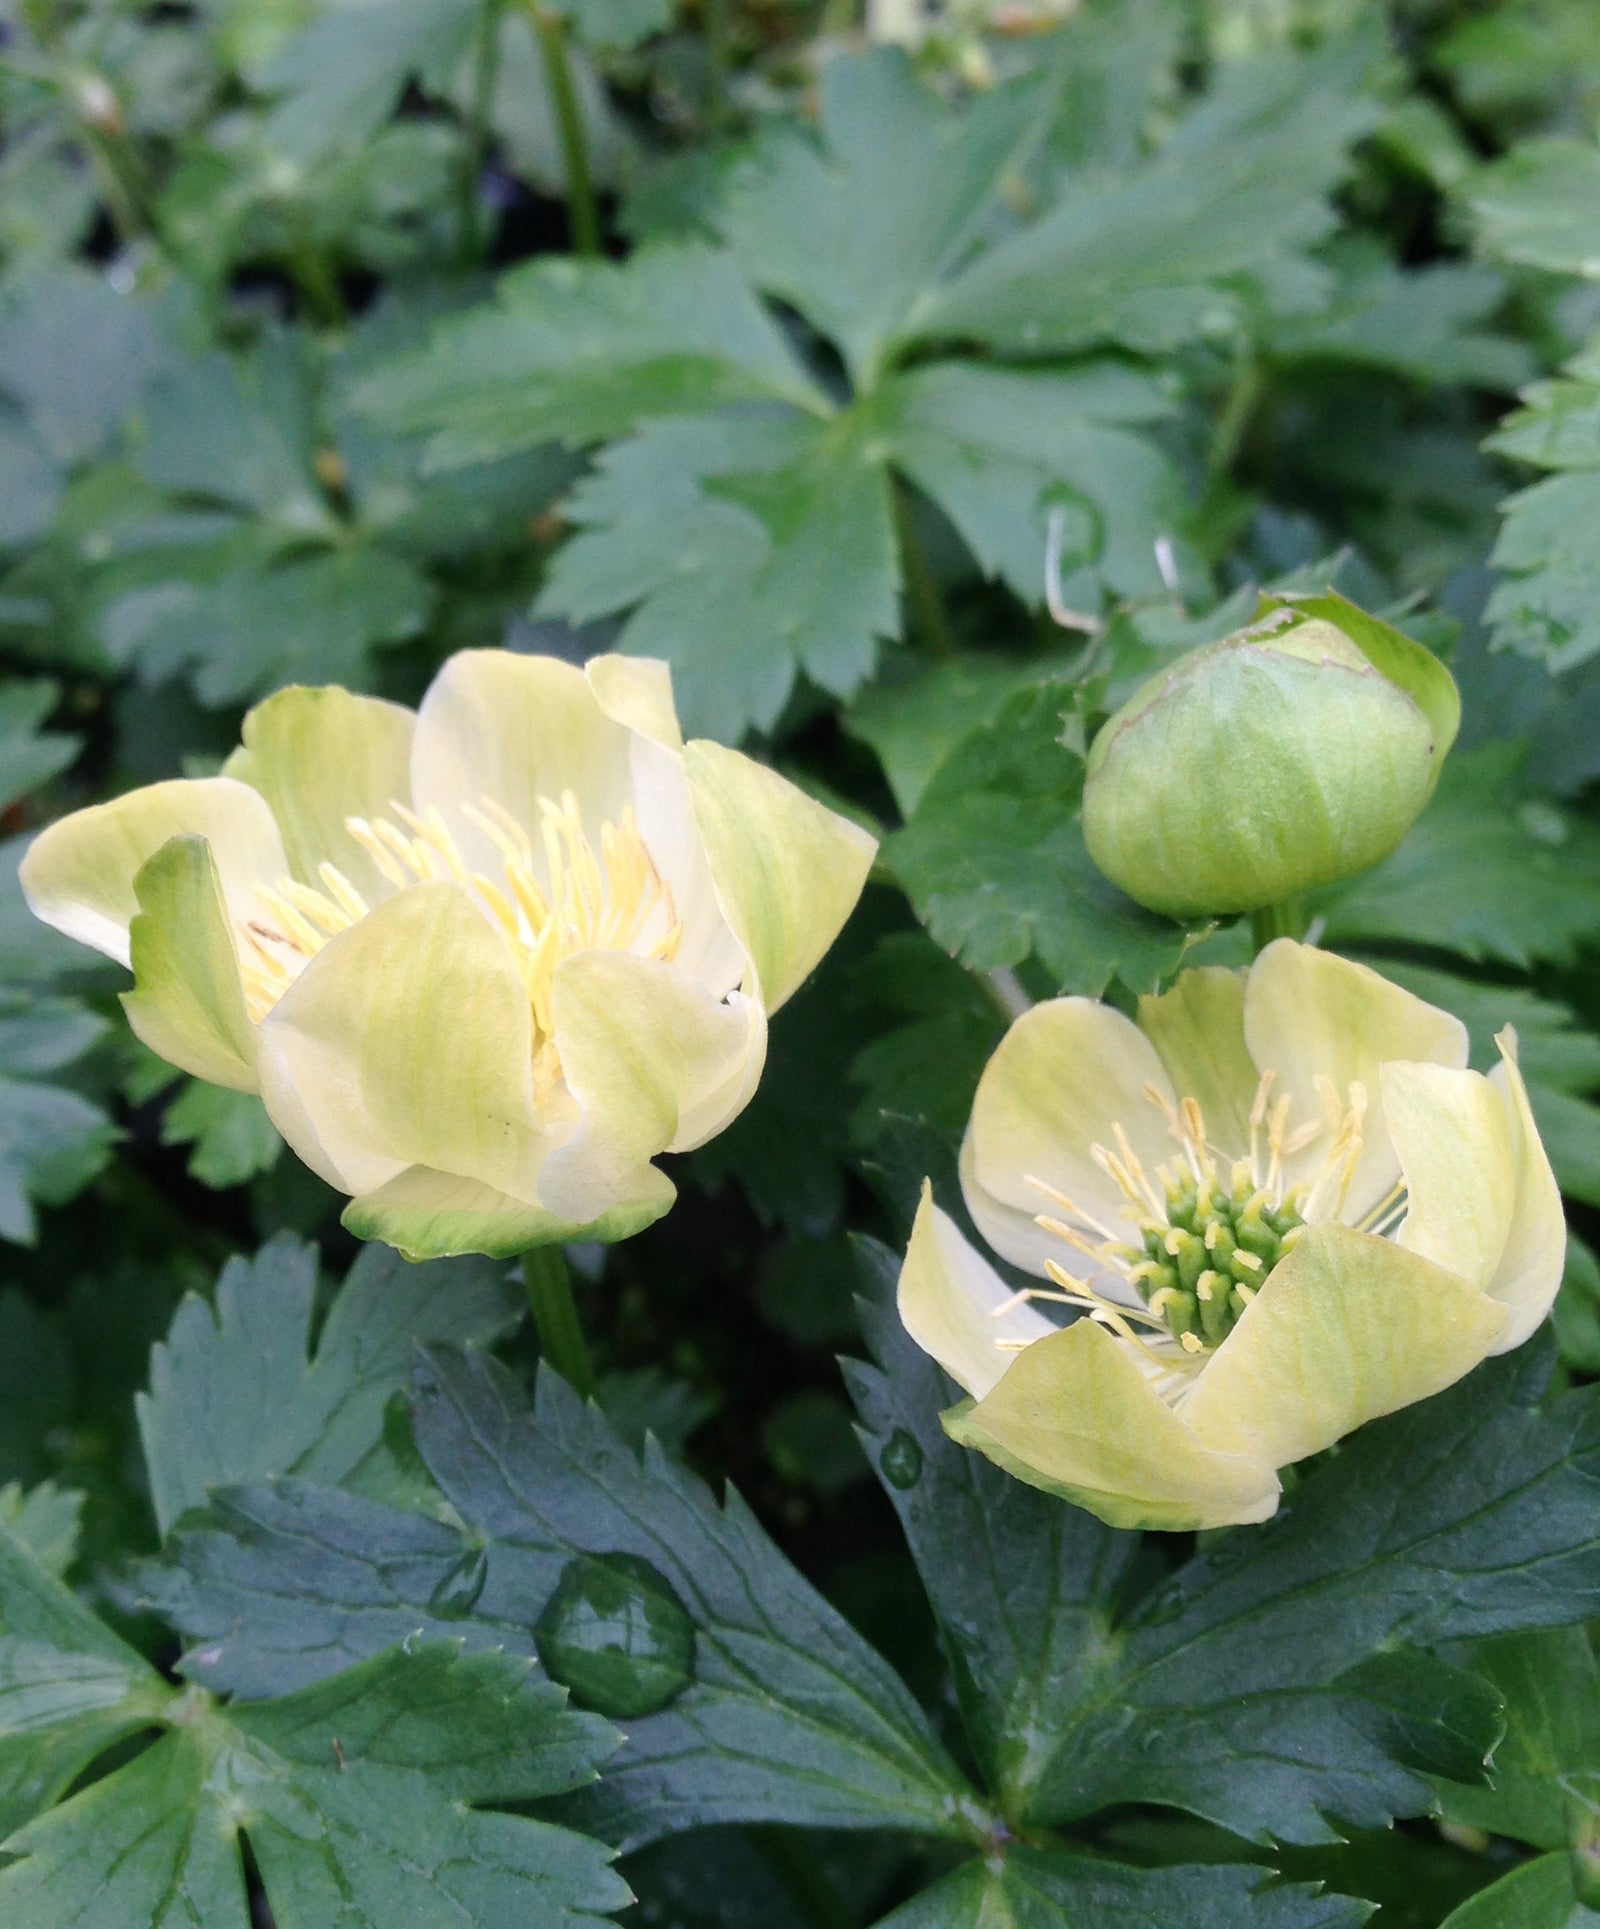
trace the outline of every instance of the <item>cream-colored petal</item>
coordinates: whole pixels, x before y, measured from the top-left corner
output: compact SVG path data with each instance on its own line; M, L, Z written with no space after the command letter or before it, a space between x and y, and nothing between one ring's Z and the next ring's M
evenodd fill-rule
M254 707L244 719L241 747L228 759L224 773L250 785L265 797L281 830L292 876L320 889L319 866L333 864L372 905L396 889L346 827L346 819L391 816L393 801L410 801L410 763L415 714L402 706L332 686L283 688Z
M723 1128L747 1103L759 1078L766 1042L765 1014L757 1001L736 993L725 1002L711 997L670 964L617 952L590 951L574 955L556 968L554 996L555 1037L567 1093L577 1108L577 1128L540 1168L537 1198L556 1217L577 1223L596 1219L647 1190L649 1161L664 1151L690 1149Z
M1138 1006L1138 1025L1156 1046L1174 1090L1182 1097L1194 1097L1202 1108L1208 1141L1228 1159L1236 1159L1248 1150L1248 1121L1260 1076L1244 1039L1245 973L1212 966L1184 970L1166 994L1141 996Z
M656 659L609 654L590 659L584 673L604 714L670 750L681 751L683 742L675 708L669 665Z
M252 787L228 777L211 779L167 781L135 790L115 800L71 814L42 831L23 858L19 877L30 908L44 922L126 965L130 961L128 929L138 909L134 881L144 864L174 836L198 835L210 842L230 922L252 915L256 887L273 885L288 869L282 840L267 803Z
M561 1221L540 1206L510 1196L474 1180L413 1165L379 1189L353 1199L343 1215L343 1225L360 1239L382 1239L413 1261L477 1252L496 1258L513 1258L533 1246L581 1239L614 1242L631 1236L664 1215L675 1199L674 1187L655 1167L645 1167L641 1190L597 1220L581 1223Z
M1199 1376L1180 1411L1199 1441L1222 1452L1252 1454L1281 1467L1319 1451L1367 1421L1428 1397L1459 1380L1493 1350L1505 1326L1506 1310L1468 1282L1395 1243L1333 1223L1310 1228L1277 1268Z
M797 989L831 945L857 902L876 854L877 842L867 832L820 804L773 771L732 750L702 739L686 745L685 762L696 817L724 915L752 961L762 1000L769 1011L776 1009Z
M634 800L631 758L635 732L606 714L582 669L554 658L489 649L458 652L447 661L427 691L419 710L411 761L412 801L420 812L436 806L473 867L498 877L503 863L491 839L462 814L463 805L479 810L487 798L507 812L533 836L535 873L545 882L547 873L540 841L540 799L558 803L569 790L576 798L585 829L598 849L600 824L618 821Z
M1161 1111L1145 1092L1151 1086L1171 1105L1175 1095L1156 1049L1136 1025L1107 1005L1076 996L1038 1004L1014 1022L982 1073L962 1150L961 1178L966 1202L979 1231L1003 1256L1037 1274L1053 1259L1081 1276L1091 1276L1095 1264L1034 1223L1036 1214L1065 1215L1035 1180L1064 1196L1123 1238L1133 1237L1130 1208L1117 1184L1091 1156L1095 1144L1114 1149L1119 1124L1147 1175L1179 1152ZM1114 1273L1100 1273L1101 1290L1131 1300L1133 1293Z
M674 914L683 931L674 963L697 985L719 998L742 983L750 966L744 948L725 917L699 825L682 754L641 735L634 739L631 757L634 801L639 829L654 863L672 895Z
M1353 1083L1363 1087L1368 1103L1362 1150L1340 1217L1354 1223L1388 1193L1398 1176L1398 1160L1383 1121L1378 1066L1389 1060L1409 1060L1462 1068L1467 1064L1468 1036L1459 1019L1428 1004L1364 966L1287 938L1268 944L1250 968L1245 995L1245 1036L1257 1067L1276 1072L1275 1098L1287 1095L1292 1103L1290 1127L1322 1117L1318 1079L1330 1080L1342 1106ZM1287 1162L1291 1182L1307 1180L1321 1163L1329 1141L1324 1134Z
M1017 1477L1088 1509L1114 1526L1180 1530L1259 1522L1275 1513L1281 1488L1270 1461L1247 1452L1219 1451L1204 1444L1158 1396L1135 1356L1136 1348L1086 1318L1020 1353L1002 1380L979 1402L944 1415L945 1430L961 1444L975 1448Z
M1490 1296L1510 1309L1507 1323L1493 1351L1503 1352L1523 1343L1545 1319L1559 1286L1566 1254L1566 1229L1560 1193L1533 1117L1517 1061L1515 1033L1509 1027L1497 1037L1503 1060L1488 1076L1507 1106L1515 1179L1515 1203L1501 1262L1486 1286Z
M256 1091L256 1034L247 1012L237 956L211 846L198 835L174 837L141 867L134 884L140 908L129 929L135 986L122 1000L135 1033L160 1056L195 1076L239 1091Z
M1054 1330L1054 1323L1030 1303L1012 1304L1014 1292L964 1238L953 1220L933 1204L931 1186L925 1182L898 1284L898 1312L910 1336L969 1394L980 1399L997 1383L1015 1358L1015 1346L1004 1348L998 1342L1025 1343L1039 1341Z
M512 955L463 888L430 883L400 892L323 947L260 1025L262 1094L269 1114L297 1153L332 1183L355 1195L379 1189L409 1165L427 1165L528 1199L545 1144L534 1110L530 1003Z
M1384 1116L1406 1183L1406 1216L1396 1236L1399 1244L1485 1290L1501 1264L1515 1204L1516 1176L1511 1117L1503 1096L1480 1073L1412 1062L1390 1062L1380 1071Z

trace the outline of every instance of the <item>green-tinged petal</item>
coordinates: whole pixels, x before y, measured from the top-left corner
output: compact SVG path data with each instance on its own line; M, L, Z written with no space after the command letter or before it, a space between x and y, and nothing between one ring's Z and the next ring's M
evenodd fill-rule
M1027 1301L1016 1305L1013 1291L963 1237L955 1222L933 1204L931 1186L925 1183L898 1285L898 1311L908 1333L968 1394L980 1399L999 1381L1015 1358L1015 1346L1002 1347L1000 1342L1035 1342L1054 1331L1052 1322Z
M1244 1037L1245 973L1213 967L1185 970L1166 994L1141 996L1138 1006L1138 1025L1156 1046L1176 1093L1199 1102L1210 1142L1232 1158L1248 1150L1248 1120L1260 1077Z
M1435 1394L1464 1376L1494 1349L1506 1322L1505 1309L1466 1281L1388 1240L1332 1223L1311 1228L1276 1269L1201 1374L1181 1413L1197 1437L1218 1451L1254 1454L1277 1467L1292 1463L1326 1447L1365 1422Z
M510 951L463 888L442 883L415 886L392 897L321 949L260 1026L262 1096L271 1118L301 1158L340 1189L354 1195L375 1191L408 1166L426 1164L532 1200L542 1141L535 1119L532 1076L532 1019L526 990Z
M980 1401L944 1415L945 1430L960 1444L975 1448L1024 1481L1074 1502L1117 1527L1180 1530L1259 1522L1275 1513L1281 1489L1271 1461L1245 1452L1217 1451L1202 1443L1154 1391L1130 1344L1086 1318L1022 1351L1002 1380Z
M1397 1235L1398 1243L1484 1290L1501 1264L1515 1206L1516 1176L1511 1114L1503 1096L1479 1073L1411 1062L1385 1064L1381 1073L1384 1117L1406 1182L1406 1216Z
M1561 1279L1566 1253L1566 1228L1559 1190L1540 1138L1517 1062L1515 1033L1509 1027L1498 1036L1503 1062L1488 1075L1508 1106L1515 1175L1515 1205L1501 1262L1486 1286L1490 1296L1510 1309L1506 1326L1493 1351L1507 1351L1529 1338L1548 1313Z
M796 990L831 945L859 898L878 847L865 831L809 797L778 774L735 751L701 739L686 745L685 762L696 816L724 914L752 961L764 1005L774 1011Z
M683 742L676 712L669 665L656 659L609 654L591 658L584 672L603 712L614 720L672 750L682 750Z
M1137 1159L1149 1172L1177 1151L1162 1112L1145 1091L1152 1086L1170 1105L1174 1094L1156 1049L1135 1024L1108 1006L1076 996L1036 1005L1013 1024L983 1071L962 1151L962 1180L966 1203L980 1232L1003 1256L1039 1274L1051 1258L1083 1276L1094 1272L1094 1263L1036 1225L1035 1214L1063 1217L1063 1208L1033 1181L1038 1180L1123 1237L1133 1237L1128 1205L1117 1184L1092 1157L1093 1145L1115 1148L1120 1124ZM1118 1276L1108 1274L1101 1289L1126 1299L1130 1292Z
M708 995L670 964L625 953L593 951L576 954L556 968L554 998L555 1037L567 1092L577 1111L577 1129L544 1161L536 1196L556 1216L579 1223L597 1219L626 1201L649 1194L649 1161L666 1150L689 1150L722 1129L752 1097L765 1058L766 1018L758 1002L737 993L725 1002Z
M381 1188L352 1199L341 1221L357 1238L382 1240L413 1261L477 1252L495 1258L512 1258L533 1246L579 1239L614 1242L631 1236L664 1215L675 1199L674 1187L656 1168L645 1167L647 1183L640 1193L594 1221L579 1224L558 1219L539 1206L515 1199L481 1183L423 1167L410 1167Z
M436 806L472 864L498 876L502 860L492 841L461 814L463 805L479 810L487 798L533 834L535 870L542 874L544 862L540 844L541 798L558 803L568 791L576 798L585 828L598 847L599 825L617 821L633 800L631 754L635 733L606 714L582 669L553 658L483 648L452 655L431 684L419 709L411 763L412 801L420 812Z
M1337 592L1330 590L1317 594L1263 595L1257 617L1285 607L1297 609L1310 619L1332 623L1357 645L1369 662L1416 703L1428 721L1432 734L1431 761L1436 774L1459 731L1461 708L1460 692L1448 668L1429 649L1390 625L1364 611Z
M280 827L293 877L318 887L320 865L331 862L371 904L379 901L395 889L347 830L346 818L389 815L393 801L409 802L411 746L416 716L402 706L333 686L284 688L253 708L243 721L243 743L226 762L225 773L252 786L266 798Z
M20 879L31 910L46 923L126 965L130 959L128 930L139 908L133 882L144 864L173 837L194 834L210 841L229 919L236 922L252 914L254 889L274 884L288 869L282 841L267 802L247 784L225 778L167 781L132 791L117 800L78 811L50 826L36 838L21 863Z
M723 914L691 797L668 665L653 659L604 654L585 666L585 675L604 714L636 733L630 756L633 799L641 834L672 896L674 913L683 932L673 962L697 984L719 998L741 983L746 969L745 953Z
M1291 1126L1323 1116L1319 1079L1329 1079L1342 1105L1352 1083L1362 1086L1369 1102L1361 1156L1347 1195L1346 1219L1357 1219L1386 1195L1398 1177L1398 1162L1382 1118L1378 1067L1389 1060L1413 1060L1460 1068L1468 1062L1467 1032L1457 1018L1428 1004L1363 966L1287 938L1268 945L1250 968L1245 996L1245 1036L1256 1066L1276 1073L1274 1096L1291 1098ZM1325 1134L1287 1162L1291 1182L1310 1177L1328 1149Z
M248 1016L235 949L212 849L204 838L190 835L173 838L142 866L134 883L139 909L129 929L136 988L122 999L135 1033L161 1057L200 1078L241 1091L257 1090L255 1032Z
M668 887L681 936L673 961L693 982L720 999L744 981L750 965L744 948L725 916L700 829L682 753L641 735L634 739L631 760L634 802L641 834L658 871Z

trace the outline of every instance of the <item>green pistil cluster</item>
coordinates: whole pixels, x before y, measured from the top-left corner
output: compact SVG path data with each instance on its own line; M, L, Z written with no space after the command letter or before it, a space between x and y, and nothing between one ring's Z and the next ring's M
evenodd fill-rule
M1201 1181L1169 1180L1166 1186L1167 1221L1145 1221L1142 1252L1134 1255L1131 1271L1148 1306L1188 1352L1209 1350L1225 1339L1275 1265L1288 1251L1304 1222L1293 1193L1274 1205L1242 1174L1228 1192L1210 1175Z

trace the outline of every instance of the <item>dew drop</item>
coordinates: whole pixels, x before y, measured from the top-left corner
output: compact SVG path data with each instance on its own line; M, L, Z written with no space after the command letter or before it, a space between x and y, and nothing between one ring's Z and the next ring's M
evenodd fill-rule
M634 1719L663 1708L683 1690L692 1677L695 1657L695 1627L672 1585L645 1559L627 1553L577 1556L568 1563L534 1631L538 1655L549 1677L568 1688L579 1703L613 1719Z
M922 1450L913 1435L906 1429L900 1428L894 1431L885 1445L880 1456L880 1466L885 1477L895 1488L903 1490L911 1488L920 1477L923 1463Z
M487 1573L487 1553L483 1547L468 1548L446 1573L432 1591L428 1605L433 1614L443 1619L463 1619L471 1614L483 1592Z

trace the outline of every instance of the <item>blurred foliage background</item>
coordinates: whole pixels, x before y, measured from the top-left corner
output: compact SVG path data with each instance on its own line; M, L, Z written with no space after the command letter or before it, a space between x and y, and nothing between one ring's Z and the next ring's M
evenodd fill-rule
M1595 1231L1600 1180L1600 8L1584 0L870 0L513 0L5 0L0 42L0 677L0 1480L81 1494L80 1584L159 1656L171 1642L129 1591L128 1563L156 1546L132 1403L182 1295L284 1227L317 1241L336 1273L353 1257L333 1196L286 1155L256 1101L173 1077L121 1025L118 975L27 918L14 873L31 831L64 809L151 779L215 769L251 700L287 681L335 681L413 702L449 650L499 643L580 658L612 646L670 660L687 729L755 748L885 837L878 875L843 941L775 1028L768 1078L737 1128L680 1164L678 1210L625 1248L573 1252L611 1418L736 1481L791 1556L927 1692L940 1678L930 1619L854 1431L833 1355L856 1344L847 1233L898 1238L910 1185L947 1165L981 1066L1021 993L1134 995L1188 956L1243 961L1242 933L1184 931L1122 902L1085 859L1075 809L1092 722L1164 658L1248 619L1257 587L1338 587L1447 655L1465 694L1465 729L1435 802L1396 857L1316 906L1323 936L1467 1020L1479 1062L1509 1018L1578 1235ZM887 1836L816 1848L756 1834L684 1838L629 1865L648 1922L862 1924L908 1890L917 1855ZM1300 1857L1400 1925L1434 1923L1502 1866L1425 1825ZM1579 1236L1557 1316L1564 1375L1600 1374L1600 1268Z

